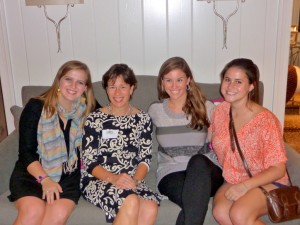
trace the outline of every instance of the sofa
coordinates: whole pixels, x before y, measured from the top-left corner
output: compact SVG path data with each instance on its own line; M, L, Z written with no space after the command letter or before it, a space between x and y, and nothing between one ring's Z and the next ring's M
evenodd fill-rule
M8 225L12 224L17 215L17 211L13 203L9 202L7 198L9 194L9 179L18 155L18 129L16 129L4 140L0 144L0 225ZM68 221L68 225L96 225L106 224L104 213L98 208L81 198L74 211ZM133 105L143 110L147 111L150 103L157 100L157 91L156 86L157 80L156 76L141 76L137 76L138 86L131 101ZM156 225L174 225L180 208L167 199L162 201L159 210ZM287 165L291 178L294 184L300 186L300 154L286 144L287 155L289 159ZM154 133L153 138L153 158L150 171L146 178L147 183L155 190L156 186L155 172L157 167L157 143ZM47 89L47 86L24 86L22 89L22 100L24 106L28 99L41 93ZM198 83L209 100L220 99L219 84L210 84ZM101 85L100 81L93 83L95 95L98 101L103 105L108 104L106 94ZM217 224L214 219L211 212L212 204L211 198L204 225L213 225ZM18 127L18 122L22 109L20 106L14 106L10 109L14 117L15 127ZM285 225L300 225L300 220L294 220L281 224ZM271 224L266 215L261 218L267 224ZM261 93L263 93L263 85L261 84Z

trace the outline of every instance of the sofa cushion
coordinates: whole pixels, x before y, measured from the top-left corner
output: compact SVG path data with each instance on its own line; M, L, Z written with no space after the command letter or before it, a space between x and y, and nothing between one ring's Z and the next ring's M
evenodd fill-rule
M23 106L25 106L29 100L30 98L35 97L45 92L49 87L50 86L38 86L31 85L29 86L23 86L21 92L22 98L22 102Z
M24 108L19 106L15 105L11 107L10 110L13 116L14 120L15 129L18 130L19 128L19 122L21 114L23 110L23 109Z
M145 75L137 75L137 88L134 93L131 102L132 105L142 110L147 111L151 103L158 100L157 89L157 76ZM35 86L32 85L28 86L22 86L22 102L24 106L27 103L29 99L35 96L39 95L47 90L50 86ZM198 83L208 100L217 99L221 97L220 90L220 83ZM102 86L102 81L93 82L93 88L95 96L99 103L104 106L108 104L108 99L105 91ZM263 104L263 99L264 87L261 81L259 85L260 87L260 103Z
M136 107L142 110L147 111L150 104L155 101L158 100L158 96L156 90L157 77L153 76L143 75L138 75L137 77L136 75L137 81L137 88L134 92L133 96L131 100L131 104ZM99 103L103 106L108 104L109 102L105 91L102 86L102 81L98 81L93 83L93 88L95 96Z
M8 225L13 224L13 222L17 216L17 211L15 205L9 201L7 196L11 193L8 191L6 191L6 192L0 195L0 213L1 217L0 222L1 225Z

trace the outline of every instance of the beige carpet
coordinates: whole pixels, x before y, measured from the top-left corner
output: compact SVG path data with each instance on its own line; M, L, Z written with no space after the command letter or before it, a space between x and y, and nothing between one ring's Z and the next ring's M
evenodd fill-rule
M300 93L296 93L293 97L292 100L287 103L285 112L284 131L284 137L286 142L300 153Z

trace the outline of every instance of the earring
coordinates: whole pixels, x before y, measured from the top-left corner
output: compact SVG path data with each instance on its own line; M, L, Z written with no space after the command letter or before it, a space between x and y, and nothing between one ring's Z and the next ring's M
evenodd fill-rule
M79 100L79 102L84 103L86 103L86 98L82 95Z
M190 84L187 84L186 89L188 92L190 89Z
M61 92L60 94L60 88L58 88L57 91L57 96L60 96Z

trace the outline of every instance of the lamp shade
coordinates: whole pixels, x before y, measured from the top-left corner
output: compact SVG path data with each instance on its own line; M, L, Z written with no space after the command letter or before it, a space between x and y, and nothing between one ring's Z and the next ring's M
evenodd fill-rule
M298 83L297 73L296 69L293 65L289 65L288 68L287 86L286 95L286 102L288 102L293 96L296 90ZM300 75L300 70L299 73Z

